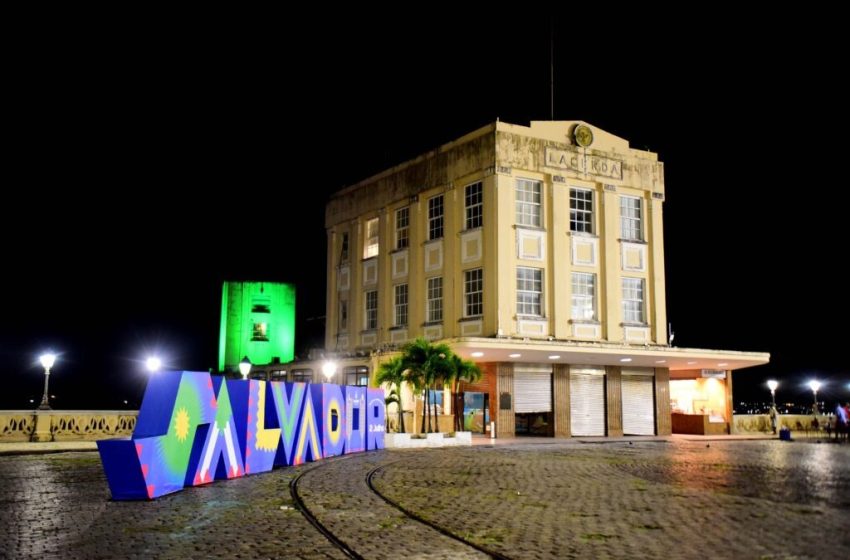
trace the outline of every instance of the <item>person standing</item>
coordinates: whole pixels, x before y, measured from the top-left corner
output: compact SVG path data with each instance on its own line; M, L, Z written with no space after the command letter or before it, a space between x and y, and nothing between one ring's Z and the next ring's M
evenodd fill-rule
M835 409L836 423L836 439L839 440L843 438L848 431L848 423L850 423L850 419L848 419L848 409L839 402Z
M772 432L773 434L777 434L778 415L779 416L778 410L776 408L775 404L772 404L769 411L769 415Z

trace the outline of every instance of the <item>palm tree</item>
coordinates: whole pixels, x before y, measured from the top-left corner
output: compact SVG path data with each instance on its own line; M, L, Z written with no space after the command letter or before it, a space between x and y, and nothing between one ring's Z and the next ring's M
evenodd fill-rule
M403 423L403 413L401 413L401 401L398 393L396 389L392 388L389 393L385 398L385 405L389 408L390 404L396 403L400 412L400 419ZM386 418L386 429L388 433L390 430L390 417L389 414ZM402 433L402 430L397 433Z
M431 372L428 366L431 348L431 344L423 338L418 338L415 340L405 345L402 350L402 358L405 368L405 380L409 382L413 388L415 394L424 393L425 399L423 409L421 431L424 433L426 429L426 417L428 417L429 408L428 403L429 397L429 393L428 389L431 383ZM428 422L428 431L430 431L430 422Z
M462 410L463 402L458 391L461 382L468 382L473 383L477 381L481 378L482 373L478 365L471 361L463 359L456 354L452 354L451 357L453 364L453 376L449 381L451 385L454 404L452 408L453 416L453 423L455 431L462 431L461 418L458 413L460 407Z
M426 369L430 372L430 381L435 393L437 389L439 383L445 387L455 375L455 367L453 359L454 355L450 348L444 344L431 345ZM439 431L438 419L436 413L436 399L433 404L434 408L434 415L435 431Z
M401 399L401 390L402 384L405 380L405 363L402 356L396 356L388 361L380 364L376 379L378 384L388 383L391 387L391 391L389 397L387 397L387 405L391 402L397 402L399 421L399 433L405 433L404 418Z
M416 393L424 392L425 403L423 409L421 432L432 431L431 418L432 414L430 392L436 389L438 382L449 387L453 395L456 394L457 383L461 381L473 382L481 377L481 370L472 362L464 360L455 354L447 344L433 344L421 337L404 346L401 358L403 362L404 378L413 386ZM454 406L454 425L458 426L457 406ZM436 417L436 403L434 403L434 424L438 431L439 427Z

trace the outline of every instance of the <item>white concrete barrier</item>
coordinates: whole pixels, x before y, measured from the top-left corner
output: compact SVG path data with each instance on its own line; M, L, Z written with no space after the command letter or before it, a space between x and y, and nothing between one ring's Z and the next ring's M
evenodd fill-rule
M417 435L406 433L389 433L385 434L385 447L389 449L416 448L430 448L454 446L470 446L472 443L471 436L471 432L456 432L451 435L444 433L433 433Z

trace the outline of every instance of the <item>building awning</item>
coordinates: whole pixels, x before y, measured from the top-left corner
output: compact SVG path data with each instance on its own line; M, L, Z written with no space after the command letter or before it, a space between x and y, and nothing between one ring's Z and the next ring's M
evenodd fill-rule
M683 370L735 370L767 364L770 358L770 353L686 348L659 346L639 346L616 344L563 341L525 340L513 338L486 338L462 337L441 341L449 344L457 354L466 359L478 362L534 362L570 364L668 368L672 371Z

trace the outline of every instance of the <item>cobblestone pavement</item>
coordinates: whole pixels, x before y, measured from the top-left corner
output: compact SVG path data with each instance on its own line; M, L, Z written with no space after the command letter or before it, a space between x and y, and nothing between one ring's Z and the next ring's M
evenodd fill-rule
M347 545L365 558L374 559L387 559L402 556L433 559L457 559L488 558L488 556L429 527L410 518L384 501L369 488L366 481L367 473L379 465L393 465L395 460L408 458L409 454L383 452L363 454L321 464L302 477L298 485L299 494L307 506L323 525Z
M563 444L407 452L403 461L385 467L373 481L378 490L415 512L445 528L513 558L762 558L850 558L850 445L791 444L775 441L703 442L613 442L601 444Z
M280 508L292 506L288 484L297 469L280 469L267 474L238 479L185 490L151 502L112 502L97 452L0 457L0 558L345 558L297 510Z
M364 478L373 467L382 466L373 481L378 490L417 514L462 537L513 558L736 558L769 559L850 558L850 445L763 441L662 442L613 440L591 444L570 440L545 444L399 451L362 454L186 490L152 502L112 502L97 453L0 457L0 558L340 558L344 557L292 507L288 481L303 471L298 490L310 510L337 536L365 557L446 558L481 557L478 553L401 514L370 492Z

